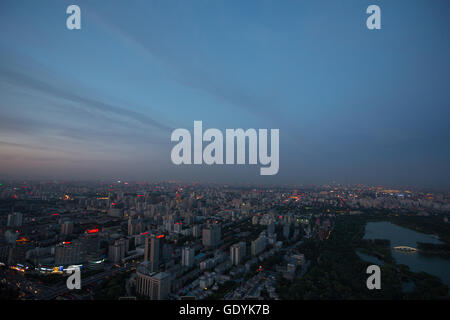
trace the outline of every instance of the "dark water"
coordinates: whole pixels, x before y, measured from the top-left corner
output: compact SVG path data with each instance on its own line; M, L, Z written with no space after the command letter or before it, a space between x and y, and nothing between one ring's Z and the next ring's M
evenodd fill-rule
M391 242L391 251L394 258L398 264L403 264L409 266L410 270L414 272L418 272L423 271L432 275L439 277L446 285L450 287L450 260L437 257L430 257L424 256L417 252L413 253L400 252L392 249L392 247L403 245L418 248L417 242L429 243L433 243L437 244L442 243L434 236L421 233L402 227L393 224L389 222L369 222L366 226L364 239L389 239ZM377 258L357 253L363 260L375 263L376 259ZM371 260L367 260L368 256Z

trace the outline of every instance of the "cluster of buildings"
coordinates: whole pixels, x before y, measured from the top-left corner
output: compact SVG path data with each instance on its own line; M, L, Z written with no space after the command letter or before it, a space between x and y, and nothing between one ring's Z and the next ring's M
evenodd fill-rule
M259 270L259 263L299 240L315 236L322 241L331 233L333 215L353 212L368 207L382 208L396 206L417 207L423 210L448 210L449 198L441 195L358 186L350 187L328 186L299 190L290 188L257 188L171 183L146 183L117 181L113 183L91 183L31 182L3 183L0 191L0 237L0 264L22 271L43 275L50 273L63 274L78 266L81 270L107 274L111 268L131 265L136 266L133 284L137 296L150 299L173 299L187 294L201 298L210 295L226 282L237 281L236 275L244 276ZM284 255L284 264L277 269L286 278L294 278L304 261L303 255ZM125 271L134 270L123 267Z

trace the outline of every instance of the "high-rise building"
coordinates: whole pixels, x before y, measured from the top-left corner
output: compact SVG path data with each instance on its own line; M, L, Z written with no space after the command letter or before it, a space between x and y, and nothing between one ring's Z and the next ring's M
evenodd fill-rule
M191 267L193 266L194 262L194 249L190 247L184 247L182 251L182 260L181 262L182 266Z
M266 236L262 235L263 236L259 236L256 240L252 241L251 246L251 251L252 255L256 256L257 255L265 250L267 242L267 240Z
M246 255L246 243L244 242L240 242L235 244L230 247L230 253L231 261L233 265L238 265Z
M128 234L129 236L138 234L137 233L137 220L130 217L128 220Z
M163 237L163 235L154 235L154 234L150 236L152 237L146 237L145 242L144 261L148 261L149 263L149 267L151 272L155 272L159 270L160 259L161 253L161 240Z
M81 244L78 242L66 242L56 245L55 250L55 265L62 266L66 265L75 264L81 262Z
M171 279L170 274L163 272L154 272L150 271L151 265L149 261L145 261L138 266L136 272L136 291L139 296L143 296L148 298L151 300L161 300L166 299L170 291L170 285Z
M114 263L118 263L125 257L126 251L126 242L124 238L114 241L114 243L109 246L108 257L110 261Z
M161 251L160 256L162 262L166 262L170 260L172 258L173 252L174 251L173 244L165 242L160 242L162 243L161 247Z
M145 236L145 240L144 257L144 262L148 261L149 260L150 252L150 241L151 241L149 236L147 235Z
M180 222L176 222L174 223L174 227L173 229L175 233L181 233L182 231L182 223Z
M198 238L201 236L202 236L202 229L200 225L198 224L194 225L193 224L192 231L193 237Z
M220 244L221 238L221 228L219 224L211 224L202 230L202 242L205 247L215 247Z
M289 239L290 233L290 223L289 225L288 223L284 225L283 228L283 235L285 239Z
M9 213L7 220L7 227L19 227L22 225L23 219L23 214L19 212L15 212L10 214Z
M270 222L267 226L267 232L269 236L274 234L275 230L275 224L272 222Z
M189 214L185 216L185 221L186 225L190 225L194 223L195 219L194 215L190 214Z
M72 234L74 226L73 222L71 221L64 221L61 226L61 234L65 235L69 235Z

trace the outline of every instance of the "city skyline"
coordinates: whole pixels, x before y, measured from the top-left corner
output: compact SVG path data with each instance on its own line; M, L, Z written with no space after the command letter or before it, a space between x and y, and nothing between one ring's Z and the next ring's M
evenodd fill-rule
M160 2L135 1L132 6L124 3L77 1L82 10L82 30L67 30L65 25L67 1L3 1L0 7L0 179L110 180L151 181L175 180L225 183L284 184L320 184L331 183L449 188L450 160L449 97L450 63L449 22L446 15L450 6L447 1L435 1L432 6L425 1L378 1L383 10L381 30L368 30L365 25L367 3L353 0L344 2L292 1L277 3L269 1ZM280 128L280 164L277 176L260 177L258 165L232 166L175 166L170 159L172 129L186 128L192 132L194 120L202 120L205 128Z
M448 255L450 207L449 193L445 193L363 186L272 187L266 188L233 187L218 185L163 183L81 183L46 182L4 183L0 187L0 298L27 300L170 300L175 303L186 298L198 300L272 300L298 300L447 299L450 280ZM376 266L382 274L381 285L369 285L368 270Z
M365 301L394 302L405 316L425 307L414 300L450 301L450 107L450 0L141 0L125 1L103 0L0 0L0 300L7 303L6 310L39 314L40 304L48 311L49 301L82 301L98 308L117 301L134 301L127 310L138 314L138 308L172 318L276 317L283 312L302 317L329 310L334 318L341 305L347 317L350 304ZM22 308L19 301L34 301L32 308ZM92 313L76 307L82 318Z

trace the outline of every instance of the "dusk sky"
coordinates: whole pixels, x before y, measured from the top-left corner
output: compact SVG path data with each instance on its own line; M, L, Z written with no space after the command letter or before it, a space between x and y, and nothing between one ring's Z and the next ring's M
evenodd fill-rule
M223 182L290 183L301 184L337 182L450 188L450 18L450 0L326 0L269 1L265 0L160 0L125 1L1 0L0 6L0 178L51 179L189 180ZM280 128L280 170L276 176L259 176L260 165L232 166L177 166L171 163L170 152L175 143L169 141L172 129L185 128L192 132L194 120L203 120L203 128L257 128ZM382 30L366 29L366 8L373 3L382 9ZM66 25L66 7L75 3L81 7L81 30L67 30Z

